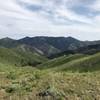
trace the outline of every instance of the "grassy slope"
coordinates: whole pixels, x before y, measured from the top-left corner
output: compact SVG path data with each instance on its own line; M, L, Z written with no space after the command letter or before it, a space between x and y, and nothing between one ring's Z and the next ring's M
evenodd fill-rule
M93 71L97 71L100 70L100 53L98 53L96 54L82 58L73 60L69 62L62 65L59 69L57 68L55 69L62 71L60 70L64 71L68 71L77 72L75 71L82 72L88 72L89 70L89 72Z
M62 56L48 61L38 66L40 69L45 69L57 67L59 66L59 67L64 64L76 59L81 59L79 58L87 57L87 55L80 54L76 54L74 55L68 55L70 56L66 55Z
M29 64L33 64L34 65L40 63L41 63L47 60L46 58L35 53L25 51L21 51L10 49L4 48L0 48L0 62L5 63L7 63L9 66L9 64L19 66L24 66Z
M72 55L68 57L64 56L60 58L53 60L42 65L45 65L45 67L42 67L42 70L36 68L28 67L20 67L12 66L14 65L2 60L4 59L4 58L0 60L0 100L11 100L9 99L16 100L60 100L99 100L100 96L100 72L99 70L94 72L86 72L80 73L76 72L78 68L79 69L82 69L84 66L86 70L90 65L94 70L93 66L98 66L98 70L99 69L100 61L100 55L98 52L98 54L91 56L77 55ZM46 64L49 65L48 70L45 70ZM10 56L11 56L9 52L5 58L6 59ZM70 72L68 71L71 70L75 73ZM12 59L10 60L14 62L15 60ZM39 95L40 93L41 95L41 96ZM55 66L57 67L52 67ZM15 55L14 58L15 59ZM46 95L47 93L47 97Z
M40 65L39 66L40 69L49 69L59 71L65 71L80 72L86 72L91 71L89 72L93 71L100 70L100 53L98 53L96 54L88 56L90 55L77 54L68 56L63 56L49 61Z

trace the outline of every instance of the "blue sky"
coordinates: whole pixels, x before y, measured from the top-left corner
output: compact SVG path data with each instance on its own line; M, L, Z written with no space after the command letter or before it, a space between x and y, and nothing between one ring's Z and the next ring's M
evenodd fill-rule
M0 38L6 37L17 38L15 39L21 38L27 36L33 37L34 36L72 36L81 40L100 40L100 0L0 0Z

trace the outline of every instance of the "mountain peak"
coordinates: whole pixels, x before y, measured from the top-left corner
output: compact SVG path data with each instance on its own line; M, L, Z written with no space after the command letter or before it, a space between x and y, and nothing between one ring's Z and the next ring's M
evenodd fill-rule
M79 40L75 38L73 38L75 37L68 36L67 39L68 39Z
M6 37L4 38L0 39L5 41L14 40L8 37Z

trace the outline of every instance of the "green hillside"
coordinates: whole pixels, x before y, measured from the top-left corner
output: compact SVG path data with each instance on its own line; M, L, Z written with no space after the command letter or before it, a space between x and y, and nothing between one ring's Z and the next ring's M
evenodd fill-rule
M79 59L85 57L87 57L87 55L80 54L77 54L73 55L66 55L53 59L46 62L38 66L38 68L43 69L45 69L57 67L58 69L58 65L60 67L64 64L69 62L73 60Z
M100 53L96 53L98 54L90 55L76 54L75 55L65 56L60 57L47 62L40 65L39 66L40 69L49 69L59 71L64 71L79 72L87 72L96 71L100 70Z
M38 64L43 63L41 62L46 61L48 60L44 57L34 52L35 53L31 52L23 51L19 49L14 49L0 48L0 62L9 64L17 66L28 66L26 65L36 66Z
M37 68L44 69L48 69L60 71L65 71L80 72L86 72L91 71L89 72L93 71L100 70L100 53L99 53L92 55L78 54L71 55L67 56L69 55L62 56L58 58L52 59L54 60L49 60L49 61L38 66L40 67Z
M100 53L99 53L86 57L79 59L72 60L71 62L65 64L60 67L61 69L59 70L70 71L77 72L75 71L82 72L87 72L91 71L89 72L93 71L92 72L100 70Z

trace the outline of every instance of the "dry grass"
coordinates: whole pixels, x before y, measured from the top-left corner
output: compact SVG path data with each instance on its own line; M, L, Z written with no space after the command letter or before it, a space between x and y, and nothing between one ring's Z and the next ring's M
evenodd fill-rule
M28 67L24 68L18 68L14 67L13 69L13 70L3 71L0 72L0 100L99 100L100 96L100 72L83 73L79 73L61 72L55 72L48 70L42 70L42 71L37 69ZM15 71L14 69L15 68ZM13 76L15 77L12 77Z

